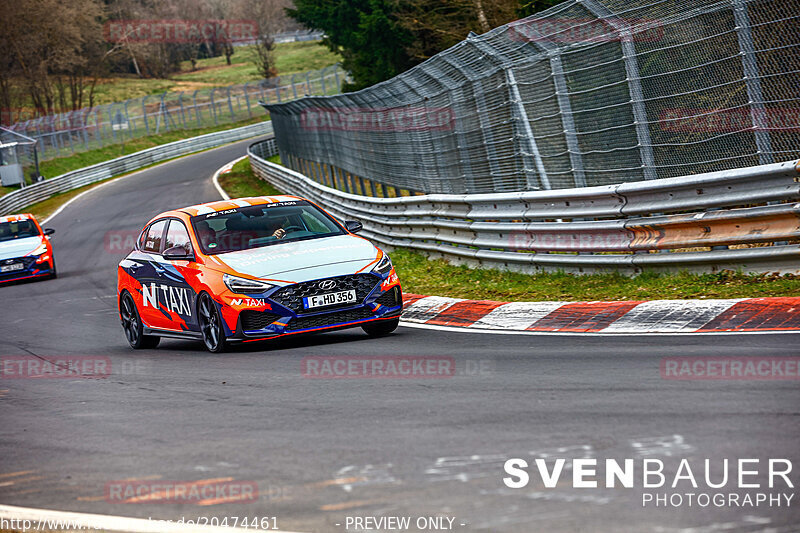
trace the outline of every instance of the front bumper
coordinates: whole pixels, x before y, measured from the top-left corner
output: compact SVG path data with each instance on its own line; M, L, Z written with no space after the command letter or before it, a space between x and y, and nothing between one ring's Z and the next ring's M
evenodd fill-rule
M346 306L341 306L310 312L290 308L269 298L263 300L269 304L269 310L241 310L236 321L236 329L228 337L229 341L248 341L265 339L289 335L327 331L356 327L372 322L399 318L402 311L402 293L399 282L385 289L382 284L383 279L376 276L375 285L359 303Z
M11 259L7 259L0 261L0 267L15 264L23 264L22 270L16 270L8 272L0 272L0 284L10 282L38 278L51 275L53 271L53 267L52 258L48 261L41 263L36 263L37 257L27 256Z

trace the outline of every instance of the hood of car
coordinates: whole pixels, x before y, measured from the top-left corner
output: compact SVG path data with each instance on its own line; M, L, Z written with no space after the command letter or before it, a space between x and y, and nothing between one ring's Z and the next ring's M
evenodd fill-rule
M27 255L37 248L41 243L41 236L34 236L32 237L28 237L0 242L0 260L21 257Z
M215 259L235 272L263 279L275 279L294 283L309 280L355 273L366 267L378 257L378 249L363 238L350 235L337 236L276 244L259 248L215 255L205 264L214 266Z

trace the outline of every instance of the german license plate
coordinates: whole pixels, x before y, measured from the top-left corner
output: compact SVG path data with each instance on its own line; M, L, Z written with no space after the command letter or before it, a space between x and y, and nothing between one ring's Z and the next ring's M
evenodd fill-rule
M23 270L24 268L24 264L20 263L16 263L14 264L2 266L0 268L0 273L12 272L14 271Z
M342 304L353 303L357 302L356 290L348 290L346 291L335 292L315 295L303 298L304 308L309 309Z

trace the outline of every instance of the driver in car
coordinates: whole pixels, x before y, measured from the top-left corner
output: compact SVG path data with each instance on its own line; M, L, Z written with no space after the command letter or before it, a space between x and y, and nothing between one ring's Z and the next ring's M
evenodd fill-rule
M277 223L277 228L273 231L272 236L279 240L285 237L287 232L284 228L284 226L288 227L292 225L287 217L281 222Z

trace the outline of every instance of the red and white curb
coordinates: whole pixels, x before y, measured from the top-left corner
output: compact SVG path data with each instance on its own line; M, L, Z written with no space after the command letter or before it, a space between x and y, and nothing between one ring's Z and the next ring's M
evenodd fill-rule
M587 333L604 334L763 332L800 331L800 297L783 297L736 299L566 302L503 302L405 294L402 322L407 325L515 332Z

